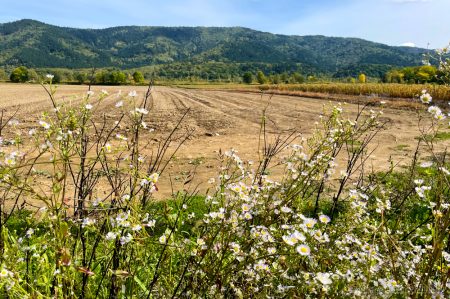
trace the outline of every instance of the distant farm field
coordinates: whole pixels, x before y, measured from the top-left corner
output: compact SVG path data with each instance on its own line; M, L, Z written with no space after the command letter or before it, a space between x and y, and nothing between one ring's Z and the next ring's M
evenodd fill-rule
M450 99L450 86L431 84L407 84L385 83L363 83L365 84L353 83L325 82L323 83L283 84L254 84L250 85L238 84L206 84L185 85L179 84L180 87L206 89L225 89L236 90L261 91L268 93L319 98L344 98L341 96L347 96L348 100L355 100L355 97L363 97L370 100L376 100L380 98L387 99L395 99L396 103L395 107L401 107L405 108L418 106L411 102L419 96L424 89L433 94L434 102L446 104Z
M313 83L311 84L291 84L274 86L268 85L261 86L263 90L275 90L289 92L317 92L333 94L360 95L379 97L406 98L414 98L421 94L421 91L425 89L432 93L435 100L440 101L450 101L450 88L444 85L416 84L372 83L356 84L358 83Z
M242 158L257 161L260 127L263 110L267 107L267 130L272 134L290 129L294 129L306 136L311 132L323 111L324 107L338 104L337 102L296 96L259 94L251 92L220 90L173 88L168 87L154 87L153 92L153 106L147 118L148 128L153 128L154 132L147 134L148 142L157 145L175 126L178 120L186 110L190 109L182 125L182 130L194 130L193 135L180 149L172 161L162 181L165 188L161 188L160 196L164 197L170 194L172 185L176 191L186 175L191 175L195 171L193 187L199 184L200 191L207 188L206 180L217 173L219 150L236 149ZM375 150L368 160L376 170L387 166L390 157L400 163L406 163L414 151L420 133L417 124L418 112L413 110L393 109L386 106L382 120L387 121L386 130L381 132L370 148ZM51 111L51 104L43 88L38 85L12 84L0 84L0 108L4 109L6 116L17 112L16 118L20 121L22 127L35 127L43 111ZM126 95L134 89L141 98L147 87L129 86L95 86L91 89L98 94L103 88L110 94L100 103L93 103L96 117L104 116L112 119L119 114L115 105L119 98L118 94ZM87 87L62 85L57 88L56 98L61 102L77 104L84 98ZM362 105L342 103L342 107L350 119L355 115ZM443 138L437 146L449 146L449 139ZM378 105L371 108L378 111L382 106Z

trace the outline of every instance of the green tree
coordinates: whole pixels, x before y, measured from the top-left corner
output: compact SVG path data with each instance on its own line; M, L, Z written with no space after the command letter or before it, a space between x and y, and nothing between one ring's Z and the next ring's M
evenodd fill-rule
M97 84L105 84L107 80L108 73L106 71L102 71L100 72L95 74L94 83Z
M384 82L389 83L403 83L404 81L404 73L401 71L397 70L394 70L387 72L384 77Z
M292 74L291 79L293 83L304 83L305 79L300 73L296 72Z
M415 71L413 67L407 67L401 70L404 75L404 80L409 83L416 83L416 78Z
M123 84L127 83L127 74L124 73L120 71L105 71L107 70L99 72L95 76L95 84L107 84L112 85Z
M317 82L317 78L313 75L309 75L307 78L308 81L311 82Z
M428 73L420 71L417 73L416 74L416 82L421 83L428 83L432 78L432 76Z
M275 74L271 76L270 79L271 83L273 84L277 84L281 83L281 78L279 74Z
M132 76L133 76L133 79L136 84L139 84L144 82L144 77L142 73L138 71L135 71Z
M256 75L256 79L259 84L262 84L266 83L267 80L263 72L262 71L258 71Z
M49 72L54 76L52 80L53 83L59 83L63 81L63 76L61 72L57 70Z
M284 83L289 83L289 75L285 72L281 74L280 79L281 77L281 82Z
M87 75L86 73L78 72L75 75L75 79L79 84L83 84L87 79Z
M434 66L430 66L426 65L418 68L416 74L416 81L420 83L427 83L434 80L436 78L437 70Z
M0 81L6 80L7 79L7 75L4 69L0 69Z
M13 71L10 76L10 81L18 83L19 82L24 82L28 81L28 69L24 66L20 66L13 70Z
M120 71L112 71L114 72L110 73L110 81L107 83L112 84L123 84L127 83L127 74L124 73Z
M74 80L74 74L72 70L67 70L63 72L63 77L64 77L66 82L73 82Z
M253 76L251 72L245 72L243 76L243 82L247 84L251 84L253 80Z
M39 82L41 81L41 79L37 72L33 69L29 69L28 72L28 78L30 81Z

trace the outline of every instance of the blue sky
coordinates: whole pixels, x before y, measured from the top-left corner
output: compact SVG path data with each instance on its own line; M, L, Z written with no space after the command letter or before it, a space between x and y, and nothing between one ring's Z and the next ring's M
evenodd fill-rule
M199 26L242 26L274 33L294 35L305 35L318 34L330 36L358 37L391 45L398 45L409 43L422 47L438 48L447 45L450 41L450 0L280 0L119 0L61 0L57 1L43 0L0 0L0 23L26 18L36 19L54 25L84 28L102 28L123 25Z

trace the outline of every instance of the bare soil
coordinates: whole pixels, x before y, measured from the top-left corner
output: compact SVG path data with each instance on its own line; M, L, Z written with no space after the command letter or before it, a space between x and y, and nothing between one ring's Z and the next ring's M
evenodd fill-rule
M236 149L243 160L258 160L258 144L263 110L266 109L268 133L273 134L293 128L308 137L326 106L336 105L336 101L331 102L326 100L284 95L263 96L250 92L187 89L163 87L155 87L153 91L153 107L146 119L149 126L155 129L155 135L149 136L155 144L170 132L187 108L191 109L182 125L183 129L193 129L195 134L180 149L164 175L160 184L158 197L163 198L170 196L172 189L176 190L189 187L191 191L197 186L202 193L208 188L207 180L217 174L219 150ZM418 114L414 111L385 107L383 119L389 122L386 130L380 133L371 146L375 150L368 161L375 170L387 168L390 158L401 164L408 164L415 149L420 131L417 124ZM17 111L16 118L26 127L34 127L42 112L51 109L51 103L44 89L38 85L16 84L0 84L0 107L10 114ZM110 117L116 117L114 105L119 99L117 93L121 90L123 96L136 89L139 98L144 95L146 87L130 86L95 86L91 89L98 95L103 88L110 94L95 111L99 114L105 113ZM58 101L76 103L80 101L87 90L87 86L74 86L60 85L56 95ZM342 102L343 109L350 117L356 114L362 105ZM195 171L194 179L189 186L183 186L184 179ZM439 147L443 148L450 145L449 140L440 142Z

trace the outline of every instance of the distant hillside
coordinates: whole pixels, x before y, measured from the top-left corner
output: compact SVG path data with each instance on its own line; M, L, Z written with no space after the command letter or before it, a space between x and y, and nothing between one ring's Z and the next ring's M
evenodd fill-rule
M163 65L172 70L188 71L193 66L202 65L220 66L238 72L247 70L262 69L268 72L299 71L305 74L316 73L342 77L363 71L372 76L378 76L393 67L401 67L421 64L424 49L403 47L394 47L355 38L342 38L318 36L292 36L272 34L239 27L224 28L212 27L156 27L138 26L116 27L104 29L79 29L58 27L31 20L22 20L0 25L0 66L14 66L23 65L36 68L55 67L69 68L112 67L124 69Z

